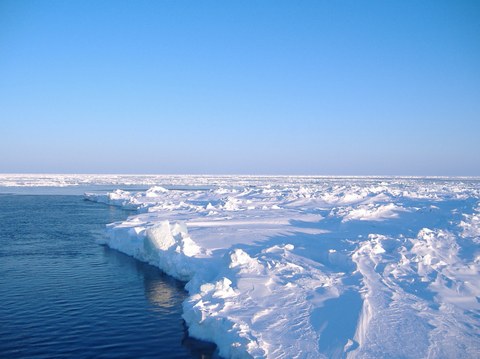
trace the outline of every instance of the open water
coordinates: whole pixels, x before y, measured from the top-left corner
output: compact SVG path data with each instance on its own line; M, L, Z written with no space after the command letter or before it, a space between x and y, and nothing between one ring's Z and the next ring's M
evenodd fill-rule
M158 269L96 243L96 238L104 233L105 224L125 219L130 212L86 201L80 195L22 195L0 194L0 358L206 358L217 357L214 345L197 341L188 337L181 315L182 309L181 304L186 295L183 289L183 284L165 275Z

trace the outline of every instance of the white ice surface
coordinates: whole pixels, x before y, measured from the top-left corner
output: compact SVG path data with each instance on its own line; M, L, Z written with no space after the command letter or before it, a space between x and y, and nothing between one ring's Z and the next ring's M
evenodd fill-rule
M184 305L184 318L192 336L215 342L224 357L316 358L478 358L480 353L480 181L476 179L273 177L185 176L89 177L53 178L56 182L101 184L148 184L153 187L147 191L114 191L110 193L87 193L86 199L136 210L126 221L108 225L105 243L111 247L157 266L172 276L185 281L189 296ZM0 183L31 183L35 179L0 178Z

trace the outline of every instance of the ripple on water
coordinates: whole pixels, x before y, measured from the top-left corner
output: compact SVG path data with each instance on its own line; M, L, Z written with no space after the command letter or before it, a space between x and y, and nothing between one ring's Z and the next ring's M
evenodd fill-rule
M181 304L186 294L183 289L183 284L163 274L157 269L110 249L96 244L95 236L103 230L105 224L123 219L127 216L127 212L83 201L81 196L35 196L1 195L0 200L0 258L0 289L2 304L0 308L0 358L27 357L78 357L117 358L121 357L168 358L217 357L214 345L193 340L185 335Z

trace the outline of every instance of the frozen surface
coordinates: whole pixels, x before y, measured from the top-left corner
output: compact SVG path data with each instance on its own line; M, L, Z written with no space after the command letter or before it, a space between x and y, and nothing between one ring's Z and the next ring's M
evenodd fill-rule
M323 177L129 176L129 184L148 184L151 188L145 191L114 190L108 193L85 193L87 199L134 210L126 221L108 225L104 244L162 268L168 274L185 281L189 296L184 305L184 317L191 335L217 344L223 357L314 358L478 358L480 354L480 180L473 178L328 178ZM125 184L125 177L90 176L83 179L91 184ZM82 182L82 176L63 179L71 185ZM25 179L0 178L0 185L14 180L16 186Z

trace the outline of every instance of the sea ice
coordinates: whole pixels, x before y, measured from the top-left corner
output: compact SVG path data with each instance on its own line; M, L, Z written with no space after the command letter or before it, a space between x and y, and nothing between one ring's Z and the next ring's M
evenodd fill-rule
M184 282L190 295L184 304L184 318L192 336L215 342L223 357L310 358L385 358L400 357L411 358L478 357L480 352L480 255L479 220L480 181L473 179L425 178L374 178L178 176L153 177L151 190L134 192L88 193L86 199L137 210L125 221L108 225L105 244L156 266Z

